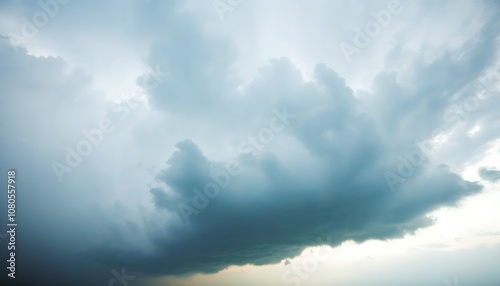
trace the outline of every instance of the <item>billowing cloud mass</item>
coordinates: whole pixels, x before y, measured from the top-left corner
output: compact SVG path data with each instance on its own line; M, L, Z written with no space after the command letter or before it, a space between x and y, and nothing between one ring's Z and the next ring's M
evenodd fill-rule
M257 132L254 145L244 142L239 147L242 155L231 162L219 162L204 155L202 147L189 139L176 143L176 150L167 161L167 165L156 177L163 185L150 190L157 210L163 214L163 228L152 231L150 239L155 248L152 254L130 251L112 252L104 245L96 251L99 259L110 263L126 257L127 267L160 274L181 274L201 272L215 272L231 265L271 264L299 254L305 247L327 243L334 246L348 240L359 241L394 238L432 224L426 214L440 206L456 204L461 198L478 192L482 188L476 183L466 181L446 168L428 163L424 153L405 155L414 138L428 138L435 125L449 124L444 116L452 97L476 79L487 69L496 48L493 35L499 26L495 18L485 24L478 36L457 50L443 55L426 64L417 55L408 69L414 74L409 85L398 82L398 72L381 72L374 81L372 92L356 97L353 91L335 71L323 64L316 65L313 81L305 81L291 61L285 58L271 60L241 92L221 79L227 77L227 64L208 64L215 71L203 73L205 66L171 64L171 80L161 84L151 95L158 108L177 109L195 108L194 122L205 125L207 120L229 132L254 121L265 129L273 115L269 111L275 109L289 116L282 121L283 132L271 135ZM384 177L384 172L397 169L394 154L402 154L412 173L395 193L389 185L401 175ZM182 44L184 40L166 38L164 43L154 46L151 57L157 54L169 54L166 47ZM283 149L273 152L264 146L267 139L279 140ZM192 32L189 42L214 41ZM194 77L200 86L185 85L180 91L178 85ZM198 56L213 62L205 50ZM197 104L205 106L207 110L196 110ZM171 54L172 61L179 57ZM418 166L411 166L413 160Z
M142 277L215 273L234 265L271 265L299 255L306 247L322 245L338 246L347 241L388 240L411 234L434 223L431 212L443 207L453 207L484 189L480 182L463 179L456 167L481 154L500 134L498 83L498 34L500 22L497 2L477 1L474 28L461 35L444 26L442 31L458 38L449 45L435 34L410 38L438 24L439 14L423 12L447 10L441 4L432 2L414 3L403 11L411 18L428 17L430 22L418 27L395 14L385 33L357 56L376 48L384 51L373 61L352 62L365 78L372 74L365 87L341 56L331 60L328 52L322 61L313 55L295 58L289 50L269 51L265 48L267 36L257 37L261 28L242 24L241 31L256 29L246 38L228 28L218 29L193 1L129 1L116 12L106 3L89 25L81 25L80 11L92 12L92 5L77 1L62 6L43 32L14 50L7 30L2 29L0 90L3 96L0 112L1 141L2 170L17 168L19 175L19 220L25 224L19 227L19 274L36 273L29 278L48 283L108 284L111 269L123 269ZM105 54L113 63L122 59L122 54L135 59L107 68L131 80L132 94L140 89L141 100L120 97L120 101L109 101L109 86L120 86L117 90L125 92L120 81L107 83L103 78L107 71L92 72ZM224 20L249 21L264 3L243 3L224 15ZM36 3L22 9L12 3L1 8L6 16L37 11ZM480 168L479 175L486 181L499 181L499 170ZM121 53L115 57L90 37L93 33ZM338 41L317 36L315 44L333 45L331 53L339 53ZM245 61L269 56L258 68L249 72ZM64 44L69 36L89 42L86 50L73 44ZM50 271L39 270L50 252L56 259ZM461 25L466 5L462 3L453 14ZM202 6L213 13L211 21L220 21L211 4ZM242 54L252 44L263 53ZM83 141L89 142L91 150L82 156ZM99 35L100 24L114 19ZM132 71L137 61L148 67ZM304 71L304 62L313 67L311 71ZM439 147L445 140L452 143L446 148ZM333 5L319 1L315 5ZM316 34L325 34L320 26ZM262 19L268 16L264 8Z

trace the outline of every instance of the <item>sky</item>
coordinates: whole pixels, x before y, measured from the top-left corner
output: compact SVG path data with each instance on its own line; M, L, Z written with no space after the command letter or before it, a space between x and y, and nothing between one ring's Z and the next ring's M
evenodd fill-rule
M2 191L0 241L3 285L105 285L109 286L308 285L500 286L500 231L500 93L500 2L492 0L371 0L293 0L124 0L92 1L70 0L0 0L0 162Z

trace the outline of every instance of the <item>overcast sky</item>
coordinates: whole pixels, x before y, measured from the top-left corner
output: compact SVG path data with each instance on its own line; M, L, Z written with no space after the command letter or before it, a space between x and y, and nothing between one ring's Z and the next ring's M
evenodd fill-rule
M500 1L324 0L183 0L119 0L99 1L55 0L25 1L5 0L0 1L0 159L2 187L7 185L7 170L16 169L17 262L15 280L6 276L7 239L1 236L2 278L13 285L106 285L110 286L211 285L384 285L498 286L500 250L500 95ZM6 190L1 200L2 234L7 230Z

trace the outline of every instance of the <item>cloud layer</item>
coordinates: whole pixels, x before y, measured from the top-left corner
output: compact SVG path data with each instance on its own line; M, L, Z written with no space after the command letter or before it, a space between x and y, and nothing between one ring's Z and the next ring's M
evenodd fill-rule
M23 190L18 196L25 209L18 210L26 228L20 240L30 251L20 252L21 262L39 281L91 284L108 282L111 269L125 269L148 276L214 273L233 265L270 265L300 254L305 247L327 244L335 247L346 241L390 240L434 224L428 213L445 206L456 206L466 197L482 192L481 183L464 180L454 167L480 154L487 144L498 138L500 127L498 87L498 3L485 1L473 9L479 24L448 46L433 38L408 39L421 28L395 17L380 39L374 39L373 48L385 51L375 62L355 62L360 73L372 72L368 88L360 88L343 61L317 61L312 52L307 60L292 57L291 49L267 52L265 36L257 42L260 27L241 26L242 31L249 30L248 39L228 28L215 29L191 2L131 1L116 11L104 5L90 25L81 25L80 11L92 11L86 3L69 4L25 47L13 48L5 32L0 47L0 90L4 96L0 111L0 128L6 139L0 143L1 169L18 168ZM128 69L133 63L111 64L105 70L93 71L105 58L116 63L125 55L139 59L137 51L145 47L147 71L140 70L129 85L144 88L148 103L123 100L120 106L106 100L107 92L102 83L123 92L122 82L103 79L106 74ZM55 161L66 164L68 146L74 148L106 118L116 127L60 181L52 166ZM404 9L409 18L424 14L435 22L445 5L428 2ZM262 56L259 52L244 54L252 43L266 55L278 53L250 73L244 63ZM237 22L252 18L263 2L240 4L241 18L227 14ZM52 271L67 274L49 275L38 268L49 252L57 258ZM10 3L2 8L16 16L20 9L30 15L41 9L35 5L22 8ZM498 171L482 168L479 173L484 180L498 181ZM86 49L64 42L69 36L89 42ZM312 46L331 42L322 36L303 47L310 52ZM46 49L63 56L47 57L33 55ZM153 89L143 79L161 75ZM111 18L114 24L97 33L102 23ZM331 8L327 2L307 9ZM450 144L443 150L439 146L444 137ZM450 14L459 17L467 5ZM304 69L304 60L313 67L310 73ZM97 39L109 41L105 49ZM369 47L358 58L371 54ZM266 19L268 10L262 10L262 19ZM336 31L336 36L352 33ZM360 9L356 0L353 8Z

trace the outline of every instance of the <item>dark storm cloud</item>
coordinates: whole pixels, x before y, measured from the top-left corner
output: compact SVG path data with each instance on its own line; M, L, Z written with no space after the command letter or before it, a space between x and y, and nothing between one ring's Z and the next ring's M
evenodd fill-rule
M203 142L188 140L178 142L164 169L157 174L159 185L148 192L156 208L152 216L146 212L136 223L126 219L128 209L117 204L96 206L93 201L103 200L103 193L117 190L115 185L102 183L103 178L90 167L81 169L83 179L66 188L58 184L49 164L61 155L66 142L75 142L89 120L74 120L96 112L86 99L91 83L88 77L77 72L68 74L63 59L32 57L25 52L15 55L8 45L0 47L2 62L1 84L4 101L0 108L2 133L11 134L11 140L1 143L2 170L15 165L31 179L21 198L31 210L22 212L28 230L21 236L27 247L23 255L26 270L55 284L62 281L82 285L103 285L110 280L109 270L122 267L150 275L216 272L231 265L276 263L298 254L306 247L326 243L335 246L347 240L392 239L433 224L426 214L442 206L453 206L463 198L479 192L482 188L477 183L466 181L443 166L423 165L395 192L391 192L382 174L393 169L398 156L405 153L415 138L428 138L435 127L443 124L443 115L456 94L482 73L495 55L496 21L490 21L476 38L428 63L422 59L426 49L410 60L413 79L402 83L396 72L382 72L373 80L372 93L356 98L351 87L330 67L321 63L315 69L313 82L305 82L292 60L284 58L270 60L247 86L240 89L231 68L235 58L234 50L226 40L212 37L192 18L176 11L173 2L148 1L137 4L136 16L142 31L157 38L146 61L154 68L157 63L168 66L169 77L149 95L154 108L177 116L179 120L201 125L219 132L206 135L212 137L222 134L251 134L254 127L263 128L269 121L270 110L284 107L296 116L279 136L285 143L278 149L265 149L252 157L241 156L235 159L243 171L235 176L228 176L227 164L206 156ZM184 224L179 207L185 205L194 208L193 199L199 199L210 182L219 184L220 193L189 217L190 224ZM477 118L498 122L498 113L493 104L483 108ZM72 259L76 251L84 249L88 260ZM56 261L49 270L41 269L48 257ZM224 189L217 181L228 177L230 182ZM492 137L484 137L480 143L488 142ZM295 153L292 145L304 152ZM94 260L109 266L94 265Z
M475 79L488 64L478 65L475 59L486 50L491 52L491 42L465 47L456 54L468 51L467 56L452 61L454 55L445 55L428 65L418 64L417 77L413 83L418 89L403 86L396 82L393 76L377 78L373 97L378 98L377 107L388 106L391 110L379 114L379 109L364 106L353 96L353 92L335 72L324 65L316 66L314 82L305 82L294 74L298 72L287 59L273 60L247 88L247 92L257 90L263 85L273 93L273 101L289 106L291 112L298 116L290 124L291 130L283 135L290 140L299 141L316 163L308 168L285 163L286 158L265 151L251 161L241 157L238 161L243 171L238 176L229 176L222 163L208 159L197 144L189 140L181 141L167 163L168 167L158 174L158 178L165 186L151 190L157 210L165 216L164 230L151 232L150 239L156 247L153 253L126 251L119 253L107 250L106 244L94 250L93 255L102 262L127 261L127 267L150 273L163 274L185 274L201 272L216 272L231 265L255 264L259 265L276 263L299 254L305 247L322 244L317 238L328 238L327 244L335 246L347 240L361 241L395 238L433 224L426 214L442 206L453 206L462 198L480 191L480 184L466 181L443 166L424 165L395 193L391 192L382 174L391 167L398 151L405 149L414 135L411 131L423 134L439 121L453 93L444 83L429 83L429 76L419 76L431 72L456 81L455 91L468 84L454 79L458 76L468 81ZM220 184L220 193L213 198L203 191L208 182L225 181L228 177L231 183L225 188ZM241 106L257 106L271 103L265 100L259 101L260 94L241 98ZM196 213L188 213L190 223L186 225L178 214L182 205L192 207ZM409 97L407 104L393 100L398 96ZM429 89L441 104L432 105L425 102L433 101ZM458 66L464 69L463 74L456 75ZM216 123L219 118L209 118Z
M158 174L158 180L165 185L151 189L156 208L164 219L162 228L149 231L149 237L155 251L111 251L104 245L90 251L89 255L102 262L112 264L125 261L127 267L151 274L168 274L213 273L232 265L277 263L284 259L298 255L306 247L327 243L333 247L349 239L360 242L372 239L389 239L398 237L434 223L426 214L442 206L453 206L462 198L479 192L482 188L478 183L466 181L443 166L424 164L402 185L398 192L391 192L382 174L394 167L395 159L411 147L415 138L428 138L435 127L445 123L444 114L459 92L480 76L495 55L498 21L494 19L486 24L477 37L456 50L447 52L429 63L423 60L424 49L412 61L410 82L400 83L397 72L381 72L374 81L372 93L356 99L352 90L334 70L321 63L316 67L313 82L306 82L288 59L272 59L267 66L262 68L251 83L240 91L227 82L230 53L216 59L209 53L228 50L224 44L221 50L213 47L222 43L205 37L198 28L181 35L167 36L152 48L149 61L160 61L159 54L166 54L173 76L171 81L164 83L150 95L156 107L170 112L193 108L189 116L234 130L247 129L247 122L265 122L265 111L277 106L286 106L296 117L282 135L288 143L297 142L310 155L295 158L299 161L291 164L287 159L296 155L283 146L284 156L264 150L251 160L240 157L237 161L242 170L241 174L230 176L224 168L224 163L207 158L198 144L190 140L179 142L176 150L168 160L167 167ZM204 192L204 187L211 182L219 183L217 195ZM204 42L208 50L195 51L192 44ZM300 161L309 159L314 162L306 168ZM200 85L187 85L192 76ZM228 185L220 184L223 180L230 181ZM183 222L187 216L190 224Z
M16 280L7 277L6 269L2 269L0 281L4 285L95 285L95 281L108 282L110 275L110 267L95 266L76 257L76 252L89 230L85 225L82 210L82 196L76 195L79 188L73 188L59 183L50 165L53 160L59 157L64 149L64 143L71 142L93 117L88 111L97 110L89 95L93 92L88 88L89 78L81 71L69 69L66 62L62 58L44 57L38 58L27 54L26 50L18 49L17 55L12 47L0 44L0 61L2 65L0 72L0 92L2 96L0 107L0 128L2 139L0 143L0 169L2 174L1 183L6 185L6 171L13 168L17 171L16 180L16 217L18 221L16 236ZM6 240L3 240L0 253L2 258L8 257ZM6 214L6 204L0 204L1 214ZM0 229L5 232L5 223Z

